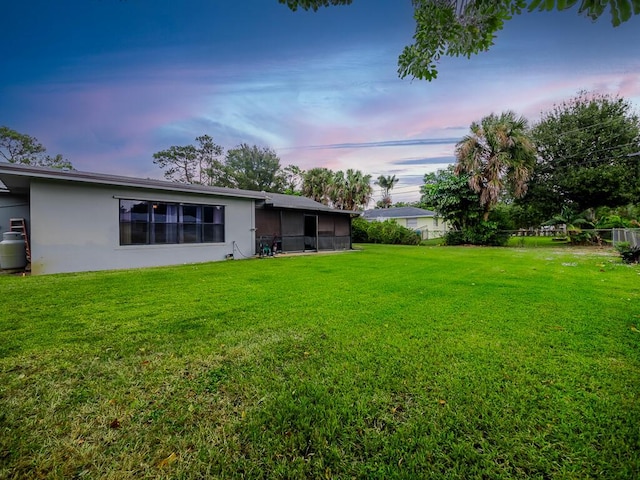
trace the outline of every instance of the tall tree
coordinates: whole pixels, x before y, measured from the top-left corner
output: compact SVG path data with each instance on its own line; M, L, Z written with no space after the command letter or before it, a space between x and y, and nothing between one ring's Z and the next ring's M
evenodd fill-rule
M169 180L180 183L208 185L220 185L223 175L223 166L219 158L222 154L223 150L221 146L214 143L212 138L207 135L196 137L196 145L172 146L165 150L153 154L153 163L157 165L164 170L164 176Z
M472 123L470 135L465 136L456 146L456 162L455 173L465 173L469 175L469 186L480 195L480 203L484 210L483 219L487 221L491 210L498 202L501 196L508 191L515 198L521 197L527 192L527 183L535 165L536 151L528 130L527 120L523 117L517 117L514 112L509 111L498 116L494 114L485 117L479 122Z
M429 173L424 176L424 183L421 189L421 205L434 210L456 230L461 230L475 226L482 218L484 211L480 204L479 194L469 187L469 174L456 174L452 165L447 168L433 173Z
M302 192L303 195L325 205L329 205L331 201L331 192L334 178L334 174L330 169L324 168L312 168L304 173L303 177Z
M299 167L295 165L289 165L282 170L284 182L284 193L292 195L300 195L301 193L302 186L305 172Z
M371 175L363 173L359 170L348 169L344 178L344 182L343 193L341 201L341 208L345 210L356 210L366 208L371 198L373 191L371 184Z
M345 210L355 210L365 207L371 198L372 190L370 183L372 175L366 175L358 170L349 169L345 172L339 171L335 172L326 168L314 168L307 171L304 175L302 194L321 203Z
M236 188L259 191L280 192L284 190L284 177L280 167L280 160L274 151L266 147L250 146L246 144L242 144L227 152L224 170L227 185Z
M18 132L5 126L0 126L0 156L10 163L14 163L28 165L73 170L72 163L64 158L59 154L52 157L46 154L46 148L34 137L24 134Z
M412 0L416 25L413 44L405 47L398 60L398 73L400 77L410 76L416 78L431 80L437 77L437 64L442 56L464 56L468 58L477 53L488 50L494 43L497 32L503 28L505 22L526 10L563 10L573 7L579 3L578 13L593 19L600 17L608 4L612 23L615 27L640 12L640 0L485 0ZM294 11L298 8L316 10L320 7L351 4L353 0L277 0Z
M546 219L560 212L562 207L570 207L577 212L604 206L615 207L640 202L640 119L634 111L630 102L619 97L589 93L583 91L573 98L554 107L551 111L544 114L540 122L534 126L532 134L538 150L538 161L525 202L536 207Z
M374 183L382 188L382 202L383 208L387 208L392 204L390 193L399 180L395 175L389 176L380 175Z

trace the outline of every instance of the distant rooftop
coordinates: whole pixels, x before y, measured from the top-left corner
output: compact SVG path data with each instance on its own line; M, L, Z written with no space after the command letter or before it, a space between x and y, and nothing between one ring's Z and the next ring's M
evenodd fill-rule
M399 207L395 208L375 209L363 211L362 217L369 220L374 219L408 218L425 217L436 217L437 215L435 212L415 207Z

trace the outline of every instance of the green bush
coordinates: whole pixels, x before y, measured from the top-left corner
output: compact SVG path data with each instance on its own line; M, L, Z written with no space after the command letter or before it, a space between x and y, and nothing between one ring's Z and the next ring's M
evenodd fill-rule
M396 244L407 245L419 245L420 241L420 237L415 231L399 225L395 221L391 220L369 222L361 218L355 218L352 223L352 237L354 242L359 243Z
M352 241L356 243L368 243L368 230L369 222L360 217L357 217L352 220Z
M445 245L464 245L469 244L473 245L496 246L503 246L507 244L509 237L509 233L498 229L498 222L481 222L479 224L459 230L453 230L448 232L445 236Z

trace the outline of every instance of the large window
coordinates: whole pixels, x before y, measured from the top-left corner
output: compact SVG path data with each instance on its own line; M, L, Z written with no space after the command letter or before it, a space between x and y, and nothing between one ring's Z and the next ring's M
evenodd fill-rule
M120 199L120 245L127 245L198 243L221 243L225 242L224 227L224 206L170 203Z

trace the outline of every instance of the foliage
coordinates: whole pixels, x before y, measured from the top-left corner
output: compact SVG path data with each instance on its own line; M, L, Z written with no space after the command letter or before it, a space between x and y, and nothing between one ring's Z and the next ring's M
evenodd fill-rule
M181 183L227 187L258 191L283 192L288 185L295 181L292 176L294 172L291 165L288 172L281 169L279 160L274 151L268 148L242 144L233 149L228 150L225 158L222 158L223 148L214 142L208 134L196 138L196 145L172 146L168 149L155 153L153 162L164 170L164 176L169 180Z
M381 222L377 221L370 222L360 217L358 217L352 220L352 228L353 242L358 243L392 244L399 245L419 245L421 238L415 231L400 225L396 222L392 220L386 220Z
M468 245L491 246L505 246L509 239L509 233L499 228L499 223L494 221L483 221L460 230L451 230L446 233L444 237L446 245Z
M616 248L620 255L624 263L631 264L640 263L640 245L632 245L628 242L621 242L616 245Z
M452 165L446 169L424 175L424 184L421 188L421 203L437 212L447 222L455 229L462 229L475 224L479 222L482 216L483 210L480 205L479 195L469 187L469 176L465 174L456 175Z
M284 175L280 168L280 160L272 149L264 147L250 146L246 144L242 144L235 148L227 151L224 169L224 186L248 190L272 192L282 192L285 187Z
M640 198L640 162L637 154L640 150L640 122L638 116L633 112L631 103L619 97L581 92L576 97L553 108L551 112L546 113L532 131L538 152L538 162L529 185L529 192L521 203L529 205L548 217L554 214L564 205L578 212L603 206L616 207L638 202Z
M5 126L0 126L0 157L4 158L7 162L28 165L73 170L72 162L63 158L59 153L53 157L46 155L46 148L34 137L20 133Z
M366 175L358 170L349 169L345 172L339 171L335 172L326 168L313 168L303 173L302 194L323 204L332 206L338 209L355 211L366 206L371 198L372 190L370 183L371 175Z
M303 173L302 194L305 196L325 205L329 205L331 200L331 191L333 178L334 174L330 169L322 167L311 169Z
M405 47L398 60L398 73L401 78L408 76L421 79L432 80L437 77L437 65L442 56L458 57L463 56L469 58L473 55L487 50L493 45L497 32L503 28L504 23L527 8L527 0L412 0L416 25L412 44ZM640 14L640 0L580 0L579 12L594 20L602 15L607 4L611 12L612 24L616 26L630 18L632 14ZM333 5L350 5L352 0L277 0L295 11L299 7L306 10ZM528 11L541 10L563 10L575 6L578 0L532 0L528 5Z
M640 469L638 419L640 415L638 305L640 299L639 266L622 266L619 258L573 254L571 248L549 249L414 248L401 246L364 245L358 253L287 257L149 269L30 277L1 276L0 341L0 478L204 479L333 478L337 479L558 478L632 479Z
M390 195L390 191L392 190L399 180L395 175L390 176L380 175L374 183L382 188L382 199L380 203L381 208L388 208L392 205L392 200Z
M371 175L362 173L360 170L347 169L346 173L339 171L334 173L330 193L331 201L334 207L339 209L355 211L362 208L365 208L371 198L372 193L371 180Z
M282 170L282 176L284 183L284 189L283 193L291 195L301 195L301 191L305 172L299 167L295 165L289 165Z
M494 114L485 117L479 122L473 122L471 126L471 134L464 137L456 146L456 162L455 173L465 173L469 175L469 186L480 195L480 203L483 208L483 220L487 221L491 210L505 194L508 188L511 196L518 198L524 196L527 190L527 183L532 173L536 158L534 145L529 135L527 120L523 117L518 117L510 110L498 116Z
M209 135L204 135L196 138L197 145L173 146L167 149L153 154L153 163L163 169L165 178L178 183L196 184L212 186L216 185L221 186L224 177L223 164L220 158L224 149L219 145L215 144Z

